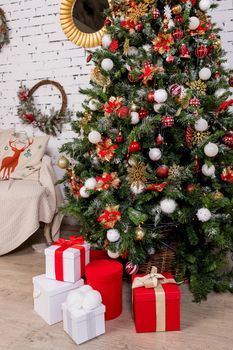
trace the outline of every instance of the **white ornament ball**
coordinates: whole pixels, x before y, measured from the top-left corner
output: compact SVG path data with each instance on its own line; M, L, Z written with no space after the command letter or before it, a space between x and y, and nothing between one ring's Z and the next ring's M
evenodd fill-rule
M199 78L202 80L209 80L212 74L210 69L206 67L202 68L199 72Z
M91 190L95 189L95 188L97 184L97 182L95 178L93 177L94 178L90 178L86 180L84 185L85 185L86 188Z
M200 22L199 18L198 18L194 16L192 17L190 17L189 20L189 28L190 30L194 30L198 28L200 24Z
M211 1L209 0L202 0L199 2L199 6L200 10L205 12L205 11L209 10L211 5Z
M160 103L155 103L153 106L154 111L157 113L158 113L160 109L164 104Z
M194 127L196 131L201 132L203 132L207 130L208 128L208 122L203 118L199 118L195 123Z
M156 254L155 253L155 248L154 247L150 247L147 249L147 253L150 255Z
M109 250L107 250L107 253L109 257L113 259L117 259L120 255L119 256L119 252L113 252Z
M101 134L97 131L94 130L92 131L88 134L88 138L89 142L94 143L92 144L96 144L100 142L101 140Z
M212 215L210 211L208 210L210 209L204 208L200 208L197 212L197 214L196 214L199 221L204 222L206 222L210 220Z
M223 96L226 92L226 89L222 88L220 88L216 90L214 94L215 96L215 97L219 98Z
M75 307L76 308L82 308L84 299L84 293L82 292L78 289L71 291L68 295L66 299L67 307L71 309Z
M112 70L112 69L114 66L114 64L112 60L108 58L106 58L102 60L101 65L102 69L105 69L103 70L108 71Z
M111 35L107 34L104 34L102 38L102 45L104 48L108 48L110 45L112 41Z
M90 100L88 105L91 110L93 111L97 111L98 109L98 105L99 101L97 100L91 99L93 100Z
M173 199L164 199L160 201L160 206L163 213L167 214L171 214L175 211L177 204Z
M145 187L144 184L140 183L142 184L132 184L130 187L131 190L134 195L137 195L142 193Z
M203 175L210 177L214 176L215 172L215 166L213 165L212 164L209 168L207 164L204 164L202 167L202 171Z
M88 292L93 290L93 288L89 285L84 285L78 288L78 292L80 292L84 294L86 294Z
M94 290L87 292L84 298L83 305L83 309L87 310L91 310L95 309L99 306L101 305L102 301L102 297L100 293L101 292L95 291L97 290Z
M206 156L210 157L214 157L218 154L219 150L217 144L209 142L204 148L204 152Z
M135 125L136 124L140 121L139 114L140 113L135 112L131 112L130 116L131 114L131 124Z
M82 188L81 186L80 192L80 196L83 198L87 198L91 195L87 192L87 189L84 185Z
M129 46L128 52L128 56L137 56L138 54L138 49L136 47L132 46L130 48Z
M149 158L154 161L155 161L159 160L162 156L162 154L159 148L151 148L149 152Z
M154 94L154 98L157 103L163 103L167 100L168 96L167 92L165 91L167 90L161 89L157 89L159 90L155 90Z
M118 230L116 229L109 229L107 232L107 238L109 241L110 242L117 242L120 238L120 234Z

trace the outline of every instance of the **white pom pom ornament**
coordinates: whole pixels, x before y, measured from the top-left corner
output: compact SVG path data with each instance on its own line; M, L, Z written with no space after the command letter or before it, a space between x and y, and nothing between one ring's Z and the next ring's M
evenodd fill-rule
M144 184L140 183L142 184L132 184L130 187L131 190L133 194L137 195L142 193L145 187Z
M80 191L80 195L82 198L86 198L90 197L90 195L87 191L87 189L84 185L83 187L81 187Z
M106 58L102 60L101 65L102 69L105 69L103 70L108 71L112 70L112 69L114 66L114 64L112 60L108 58Z
M162 154L159 148L151 148L149 152L149 158L154 161L155 161L159 160L162 156Z
M157 103L163 103L167 100L168 96L167 92L165 91L167 90L161 89L157 89L159 90L155 90L154 93L154 98Z
M98 105L99 101L94 99L90 100L88 105L91 110L93 111L97 111L98 109Z
M199 18L198 18L194 16L192 17L190 17L189 20L189 28L190 30L194 30L198 28L200 24L200 22Z
M101 140L101 134L97 131L94 130L92 131L88 134L88 138L89 142L94 143L92 144L96 144L100 142Z
M215 172L215 166L213 165L212 164L209 168L207 164L204 164L202 167L202 171L203 175L210 177L214 176Z
M90 178L86 180L84 186L85 184L86 189L88 189L93 190L96 186L97 182L95 178Z
M203 118L199 118L195 123L194 127L196 131L201 132L203 132L207 130L208 128L208 122Z
M206 222L210 220L212 215L210 211L208 210L210 209L204 208L200 208L197 213L196 215L197 215L198 220L202 222Z
M199 3L199 7L201 11L205 11L204 12L209 10L211 5L211 1L209 0L201 0Z
M107 231L107 238L109 241L110 242L115 242L119 240L120 238L120 234L118 230L116 229L111 229Z
M199 72L199 77L200 79L206 81L204 80L209 80L212 74L210 69L206 67L202 68Z
M102 38L102 45L104 48L108 48L110 45L112 41L111 35L107 34L104 34Z
M167 214L171 214L175 211L177 204L173 199L169 199L167 198L160 201L160 206L163 213Z
M139 114L140 113L135 112L131 112L130 116L131 114L131 124L135 125L136 124L140 121Z
M102 297L100 293L101 292L95 291L97 290L93 290L86 293L85 296L83 303L83 309L87 310L91 310L96 309L100 304L101 306L102 301Z
M80 287L79 286L78 292L84 293L85 294L90 291L94 289L89 285L84 285Z
M214 157L218 154L219 150L217 145L214 143L209 142L204 148L204 153L209 157Z

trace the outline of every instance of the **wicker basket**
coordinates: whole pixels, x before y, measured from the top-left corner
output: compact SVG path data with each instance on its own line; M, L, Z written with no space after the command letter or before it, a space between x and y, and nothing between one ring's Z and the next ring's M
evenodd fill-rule
M174 268L174 264L176 252L176 245L173 245L165 247L164 248L158 251L154 254L149 256L149 259L144 263L139 266L139 273L143 273L147 274L150 273L151 269L152 266L156 266L158 268L158 272L162 273L163 272L171 272L175 275L176 275L178 271Z

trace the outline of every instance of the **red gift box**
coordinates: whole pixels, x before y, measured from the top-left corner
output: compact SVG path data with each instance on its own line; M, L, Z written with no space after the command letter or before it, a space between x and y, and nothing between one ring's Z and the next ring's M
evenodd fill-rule
M106 307L105 319L108 320L114 319L120 315L122 311L122 279L123 269L122 265L118 262L110 260L96 260L88 264L86 268L86 274L87 284L91 285L94 290L98 290L102 296L103 303Z
M180 290L176 284L161 284L159 290L155 288L149 288L141 287L132 289L133 297L133 309L136 331L137 333L144 332L169 331L176 331L180 330ZM161 274L168 279L173 278L172 273L165 273ZM144 274L132 275L132 281L137 277L145 276ZM162 324L164 324L164 329L161 329L161 318L162 320Z

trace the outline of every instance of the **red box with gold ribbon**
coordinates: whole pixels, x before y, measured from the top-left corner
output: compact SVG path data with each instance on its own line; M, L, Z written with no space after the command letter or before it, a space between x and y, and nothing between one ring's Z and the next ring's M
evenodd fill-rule
M149 332L172 331L176 331L180 330L180 290L176 284L171 273L158 274L157 269L153 267L151 273L148 275L136 275L132 276L133 286L132 284L133 309L136 331L137 332Z
M45 249L46 263L46 277L52 279L74 283L78 280L85 275L85 269L86 265L90 262L90 244L85 242L83 237L70 236L70 240L60 239L49 247Z

